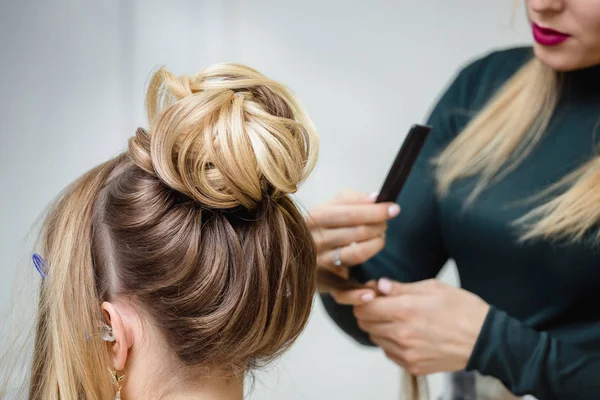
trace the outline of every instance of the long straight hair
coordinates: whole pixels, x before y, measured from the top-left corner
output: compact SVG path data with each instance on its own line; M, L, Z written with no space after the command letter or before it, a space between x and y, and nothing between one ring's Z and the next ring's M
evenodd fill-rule
M520 69L499 91L488 104L442 152L435 161L437 168L437 191L442 196L446 195L453 183L460 179L476 176L477 180L467 202L471 202L487 187L511 172L527 157L545 132L557 104L560 87L560 75L535 57ZM600 220L600 157L595 157L529 200L546 201L514 222L522 231L521 240L538 238L551 239L581 240ZM594 236L600 240L600 230Z

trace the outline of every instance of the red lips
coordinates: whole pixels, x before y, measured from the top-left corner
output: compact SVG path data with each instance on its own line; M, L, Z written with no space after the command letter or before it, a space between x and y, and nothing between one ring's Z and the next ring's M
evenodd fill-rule
M536 23L532 23L532 27L534 39L540 44L546 46L555 46L560 44L568 40L571 36L565 33L548 28L542 27Z

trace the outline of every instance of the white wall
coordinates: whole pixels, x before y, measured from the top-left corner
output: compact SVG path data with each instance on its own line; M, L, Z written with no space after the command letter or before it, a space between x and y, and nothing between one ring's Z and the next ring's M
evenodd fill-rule
M0 199L0 308L7 303L15 268L33 268L16 262L23 253L23 239L39 213L58 191L86 169L124 148L126 138L144 123L143 104L144 85L150 71L161 63L180 73L189 73L217 61L244 62L283 82L296 91L318 127L322 138L321 159L316 172L299 194L304 206L311 207L326 200L344 187L365 191L376 191L409 125L422 121L433 102L460 65L491 49L529 41L529 35L522 16L511 29L512 1L447 0L389 1L175 0L108 0L92 2L30 0L17 2L3 2L0 6L0 83L0 182L2 189ZM359 348L330 322L317 301L310 324L296 346L276 365L258 374L253 398L274 400L309 399L398 399L398 370L376 350ZM440 378L433 378L433 393L440 393ZM450 270L445 279L456 283L456 277Z

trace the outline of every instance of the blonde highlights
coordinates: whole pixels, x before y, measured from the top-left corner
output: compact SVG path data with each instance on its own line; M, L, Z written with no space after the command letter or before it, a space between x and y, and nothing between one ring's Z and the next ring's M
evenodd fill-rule
M49 265L48 278L42 283L29 397L33 400L112 400L116 392L106 368L111 367L107 348L98 333L102 317L100 303L117 297L135 299L134 304L156 326L174 354L182 374L217 373L235 377L276 357L293 343L307 323L315 288L316 252L309 229L291 196L308 176L316 163L318 138L311 121L287 88L242 65L220 64L190 76L177 77L163 68L154 73L147 94L149 129L139 129L129 141L128 151L88 172L67 188L50 210L43 228L40 252Z
M152 132L161 132L153 138L152 147L147 149L148 141L139 136L131 142L130 152L144 170L157 175L168 185L209 207L232 208L241 205L252 210L267 190L274 197L296 192L298 185L306 179L316 162L318 140L311 122L305 112L298 106L284 86L263 76L256 71L244 66L229 64L225 70L222 65L209 68L193 76L176 77L164 69L160 69L154 76L149 86L147 100L147 110ZM175 100L177 107L169 107ZM198 173L184 174L190 170Z
M445 196L454 182L464 178L476 176L477 180L466 204L472 202L485 188L501 179L512 171L527 157L538 142L547 128L558 101L560 86L560 75L534 57L511 78L504 85L485 107L475 116L463 130L441 153L435 160L438 194ZM545 199L546 203L538 206L514 223L522 230L521 240L527 240L537 238L579 240L600 221L600 210L597 206L600 194L595 188L600 182L600 159L595 158L533 198L522 200L539 201ZM556 196L548 200L551 195Z
M556 73L534 58L520 69L499 91L496 95L443 151L435 161L437 165L437 189L441 196L446 195L450 187L456 180L473 176L479 177L468 201L472 201L486 186L510 172L526 157L539 140L547 126L557 102Z

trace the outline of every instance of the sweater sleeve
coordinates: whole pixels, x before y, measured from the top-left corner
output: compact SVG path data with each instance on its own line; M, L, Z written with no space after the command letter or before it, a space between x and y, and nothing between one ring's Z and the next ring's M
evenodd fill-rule
M466 109L465 105L473 78L478 72L478 63L474 63L462 70L447 89L433 110L427 122L433 128L413 168L397 201L403 210L400 215L389 222L385 248L377 255L365 263L350 269L353 278L363 282L384 277L403 282L413 282L435 277L449 258L442 236L438 212L438 202L432 160L447 143L454 138L459 129L456 116ZM367 335L359 329L351 307L339 305L327 294L321 296L325 309L340 328L360 343L366 345L372 345Z
M547 332L539 332L492 306L488 314L473 352L467 366L467 370L476 370L482 374L497 377L515 396L531 395L540 400L559 400L568 399L587 400L597 399L600 395L600 379L598 379L600 368L600 354L586 351L552 337Z

